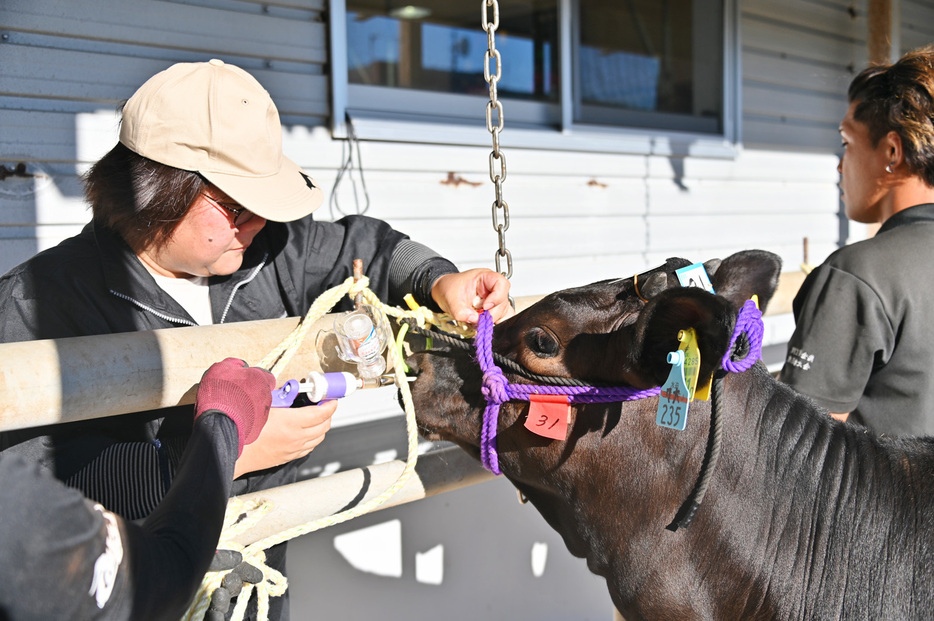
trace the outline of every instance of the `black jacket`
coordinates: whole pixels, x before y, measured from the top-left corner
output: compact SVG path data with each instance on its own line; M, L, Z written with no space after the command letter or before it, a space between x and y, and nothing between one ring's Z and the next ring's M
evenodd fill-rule
M453 264L412 241L380 220L353 215L334 222L315 222L310 216L288 224L268 222L247 250L241 268L233 275L212 277L209 282L214 322L221 323L305 315L312 302L324 291L345 281L352 273L352 260L361 258L370 289L388 303L402 305L401 296L410 290L421 304L431 303L430 288L437 276L457 271ZM158 329L197 324L177 302L157 286L153 278L121 238L93 221L79 234L39 254L0 277L0 343ZM118 442L152 443L169 474L190 432L192 409L188 406L0 434L0 449L15 451L67 480L107 448ZM263 482L234 488L238 493L291 480L287 473L268 481L262 476L252 478ZM344 299L334 312L351 309L350 300ZM164 488L170 483L171 475L162 477Z

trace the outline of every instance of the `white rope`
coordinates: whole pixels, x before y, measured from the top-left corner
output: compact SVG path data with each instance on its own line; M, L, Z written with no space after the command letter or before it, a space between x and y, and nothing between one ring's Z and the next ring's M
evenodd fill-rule
M400 490L406 483L414 471L417 460L418 431L410 389L404 372L405 366L400 349L390 344L389 353L396 384L400 390L406 416L407 440L407 457L404 469L395 482L380 494L356 507L294 527L245 546L236 543L235 538L260 521L264 515L273 509L272 503L263 500L247 503L235 497L229 501L223 529L217 549L236 550L242 554L243 560L261 571L264 578L257 584L244 583L230 621L242 621L247 604L255 588L258 602L257 616L259 621L268 620L269 598L283 595L287 588L287 578L266 564L265 550L290 539L350 520L375 510ZM473 332L473 326L453 320L450 315L433 313L430 309L418 306L407 296L409 311L384 305L368 287L368 279L364 277L356 281L352 278L325 292L315 300L307 314L291 333L265 358L256 365L270 370L276 377L283 370L302 343L311 326L334 307L345 294L352 298L359 294L370 304L379 308L387 315L400 319L412 318L420 328L429 323L440 327L446 331L468 336ZM183 617L183 621L201 621L207 611L213 594L230 570L207 573L190 607Z

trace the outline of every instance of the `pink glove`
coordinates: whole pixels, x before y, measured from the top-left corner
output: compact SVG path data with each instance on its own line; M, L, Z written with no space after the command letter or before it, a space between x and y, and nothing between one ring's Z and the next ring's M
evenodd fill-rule
M238 429L239 443L238 458L242 452L244 446L256 440L267 420L271 403L271 394L275 386L275 378L271 373L256 367L249 367L244 361L234 358L229 358L214 364L204 373L197 392L195 407L195 420L208 410L219 410L234 421Z

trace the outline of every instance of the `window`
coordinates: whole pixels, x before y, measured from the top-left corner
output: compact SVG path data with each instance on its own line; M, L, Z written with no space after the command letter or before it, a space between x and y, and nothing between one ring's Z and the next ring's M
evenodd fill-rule
M499 0L499 27L494 38L502 59L502 72L498 87L508 125L551 130L608 127L700 134L729 138L730 80L727 59L728 4L735 11L735 0ZM395 119L427 118L446 123L484 123L484 108L490 90L483 76L487 37L481 26L482 0L455 2L448 0L345 0L342 22L332 22L333 28L344 28L343 47L335 46L335 89L346 89L344 105L351 117L380 115Z
M579 40L575 46L575 121L715 133L722 133L723 65L723 12L720 0L629 0L622 2L607 0L579 0L578 29Z
M418 6L361 0L350 0L347 5L348 83L451 93L488 95L488 86L484 79L483 63L488 37L480 26L481 2L431 0ZM557 0L538 2L505 0L500 3L501 14L496 43L502 55L512 61L504 65L498 91L503 95L538 101L557 102Z

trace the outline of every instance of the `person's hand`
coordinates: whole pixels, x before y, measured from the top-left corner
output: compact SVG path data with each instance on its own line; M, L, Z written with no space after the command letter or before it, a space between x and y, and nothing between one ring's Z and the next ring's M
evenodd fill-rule
M462 272L446 274L438 278L432 287L431 294L436 303L446 312L458 320L476 324L478 322L480 310L488 311L495 323L516 314L508 299L510 283L503 275L486 268L476 268Z
M242 359L228 358L212 365L203 375L197 393L195 407L195 419L210 410L219 411L233 420L237 426L239 441L239 449L238 456L242 454L244 447L253 442L259 437L268 417L271 403L271 392L275 387L275 378L271 373L256 367L249 367Z
M244 474L277 466L308 455L324 438L331 425L331 419L337 408L337 400L328 400L316 405L292 408L272 408L267 422L256 441L246 447L236 464L234 476L236 478Z

